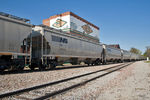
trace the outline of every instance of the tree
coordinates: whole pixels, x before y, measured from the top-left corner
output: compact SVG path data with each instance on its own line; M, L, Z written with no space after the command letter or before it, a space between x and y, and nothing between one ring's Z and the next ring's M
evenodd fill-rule
M144 54L145 57L150 57L150 46L145 47L147 48Z
M132 47L130 50L130 52L141 55L142 53L139 49Z

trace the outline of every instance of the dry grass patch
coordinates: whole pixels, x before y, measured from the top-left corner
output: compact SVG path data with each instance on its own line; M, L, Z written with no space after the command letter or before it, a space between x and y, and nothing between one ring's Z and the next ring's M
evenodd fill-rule
M150 61L145 61L145 63L150 63Z

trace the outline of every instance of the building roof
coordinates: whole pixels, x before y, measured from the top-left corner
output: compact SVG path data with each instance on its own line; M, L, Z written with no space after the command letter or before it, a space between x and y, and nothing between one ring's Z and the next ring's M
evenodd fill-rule
M120 45L118 44L110 44L112 45L108 45L108 46L120 49Z
M48 19L50 20L61 16L65 16L70 15L75 17L80 20L81 20L86 23L90 25L99 30L99 29L100 28L95 25L89 22L81 17L80 17L77 15L71 12L66 12L64 13L52 16L51 15ZM46 19L45 18L45 20L46 20Z

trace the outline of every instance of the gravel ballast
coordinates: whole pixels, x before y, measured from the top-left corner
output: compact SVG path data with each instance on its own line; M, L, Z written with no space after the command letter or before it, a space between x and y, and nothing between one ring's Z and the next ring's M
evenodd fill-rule
M140 62L135 62L135 63L131 65L116 72L112 73L108 75L98 79L78 88L62 94L58 96L52 98L50 99L59 100L150 100L150 65L147 63L142 62L144 61L138 61Z
M112 65L108 65L94 66L86 67L74 68L74 67L66 69L58 70L41 71L37 72L38 71L32 72L22 73L8 74L0 75L0 94L20 89L34 86L39 85L46 83L47 83L63 79L68 78L70 77L79 75L91 72L102 69L117 65L120 65L118 64L112 64L114 65L110 64Z
M58 100L150 100L150 64L143 61L138 61L118 71L112 73L88 83L87 84L74 89L68 91L59 95L52 97L49 99ZM58 80L71 77L71 76L75 76L87 73L106 68L117 65L120 65L118 64L113 64L109 65L105 65L97 66L85 67L68 69L60 70L45 71L39 72L24 73L12 74L0 75L0 82L1 80L0 87L0 93L2 93L10 91L19 89L33 86ZM41 90L42 90L42 93L39 93L39 97L40 95L44 95L47 91L57 90L66 87L84 80L85 79L76 79L78 80L73 80L69 82L65 82L65 85L61 85L61 84L57 86L44 88L39 90ZM37 96L38 94L38 90L34 90L36 91L30 93L36 93ZM106 71L101 72L104 73L108 71ZM87 78L93 77L93 75L89 77Z

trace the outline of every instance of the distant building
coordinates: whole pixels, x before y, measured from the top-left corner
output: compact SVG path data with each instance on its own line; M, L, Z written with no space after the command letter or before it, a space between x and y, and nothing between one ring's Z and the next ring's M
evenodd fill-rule
M43 24L53 28L61 30L71 34L75 35L79 37L85 38L89 40L96 41L94 42L99 42L99 27L98 27L82 18L71 12L66 12L64 13L52 16L47 19L45 19L43 20Z
M112 45L108 45L108 46L120 49L120 45L118 44L110 44Z

